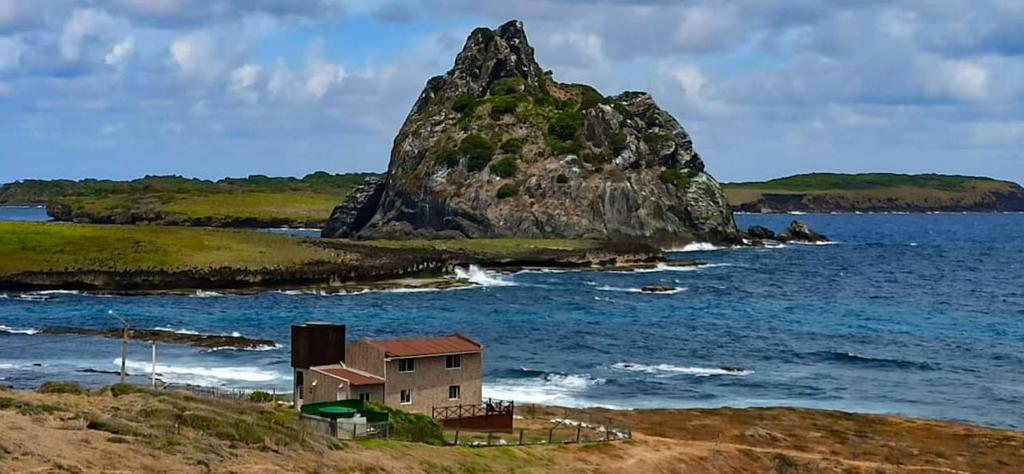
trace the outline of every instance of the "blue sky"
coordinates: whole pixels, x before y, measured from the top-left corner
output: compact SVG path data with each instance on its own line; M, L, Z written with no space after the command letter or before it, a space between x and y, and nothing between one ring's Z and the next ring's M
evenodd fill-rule
M646 89L688 129L712 173L722 181L761 179L808 171L971 173L1024 181L1024 2L1017 0L738 0L730 2L707 0L383 0L0 0L0 182L29 178L131 178L155 173L215 178L253 174L300 175L315 171L385 171L393 138L427 78L448 70L468 33L479 24L493 27L513 17L523 20L542 67L553 70L558 81L591 83L606 94Z

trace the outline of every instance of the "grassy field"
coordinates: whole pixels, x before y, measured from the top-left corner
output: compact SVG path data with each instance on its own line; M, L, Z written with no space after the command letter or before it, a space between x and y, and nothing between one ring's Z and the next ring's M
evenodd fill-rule
M48 223L1 222L0 227L0 276L30 271L102 270L120 271L133 270L175 271L226 267L244 269L289 268L312 262L348 263L369 254L399 258L406 253L439 250L470 253L498 258L506 256L512 257L539 250L570 251L590 248L597 244L588 241L531 239L506 239L379 241L315 241L250 230L141 225L105 225Z
M699 473L748 472L779 473L1016 473L1024 462L1024 434L947 422L791 408L672 410L628 410L538 408L534 416L515 422L542 423L555 416L587 421L589 416L614 417L633 424L632 441L586 444L561 444L479 448L438 446L416 442L389 440L335 441L303 429L295 410L274 404L197 397L183 392L155 391L123 386L87 391L65 384L51 384L37 392L0 391L0 472L324 472L359 473L627 473L676 472Z
M331 211L351 189L372 173L334 174L319 172L300 178L255 176L210 181L171 176L151 176L130 181L92 180L26 180L7 184L0 188L0 203L36 203L59 202L67 205L69 215L65 218L90 222L121 223L147 222L182 225L229 226L287 225L292 226L320 227L325 223Z
M307 244L299 239L255 231L159 226L108 226L75 224L0 222L0 274L10 274L26 271L95 270L171 270L201 268L229 267L253 269L295 265L316 260L332 260L338 258L335 252Z
M929 174L911 175L880 173L862 174L811 173L758 182L727 183L722 185L733 209L755 211L759 208L778 208L777 211L798 210L807 211L894 210L965 209L996 210L1001 208L1001 195L1024 197L1024 191L1015 183L980 177ZM786 199L786 195L800 195L794 200Z

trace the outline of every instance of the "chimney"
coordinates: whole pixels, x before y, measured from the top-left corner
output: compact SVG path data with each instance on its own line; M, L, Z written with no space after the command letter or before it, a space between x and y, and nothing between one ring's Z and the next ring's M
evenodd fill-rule
M343 363L345 358L346 326L324 322L306 322L308 323L291 326L291 364L293 368L306 369L315 366Z

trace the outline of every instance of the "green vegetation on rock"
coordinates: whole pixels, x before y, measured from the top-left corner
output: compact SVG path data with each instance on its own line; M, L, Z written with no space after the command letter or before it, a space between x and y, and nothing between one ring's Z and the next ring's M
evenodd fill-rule
M659 172L659 178L662 183L673 185L680 190L684 190L688 188L691 180L693 178L693 174L682 171L684 170L674 169L667 169Z
M491 172L497 176L503 178L511 178L516 174L517 168L515 157L508 156L495 161L490 166Z
M511 183L507 183L498 188L497 195L498 199L504 199L508 198L513 197L519 194L520 189L518 185Z
M481 171L487 167L493 156L495 149L488 139L480 134L471 134L462 139L458 148L458 154L465 158L467 170L471 172Z

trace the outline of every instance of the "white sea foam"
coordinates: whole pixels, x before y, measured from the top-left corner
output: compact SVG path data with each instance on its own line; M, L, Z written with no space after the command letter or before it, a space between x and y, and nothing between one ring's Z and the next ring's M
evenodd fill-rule
M166 381L178 383L210 386L222 385L226 382L266 383L282 378L282 374L253 367L196 367L162 364L158 363L156 367L157 376ZM130 373L149 374L152 367L150 361L143 361L127 360L126 365ZM118 357L111 362L114 366L119 367L121 362Z
M515 282L508 281L496 272L486 270L477 265L471 265L467 268L455 267L455 278L461 280L465 280L478 285L487 287L510 286L517 286Z
M640 288L633 288L615 287L604 285L594 289L601 291L626 292L633 293L642 293L656 295L667 295L679 293L688 289L685 287L679 287L669 291L661 291L657 292L653 291L645 291Z
M587 374L545 374L537 377L525 378L499 379L492 382L485 382L483 388L483 397L510 400L518 402L547 404L572 407L595 406L580 399L591 387L603 385L607 380L593 377Z
M238 351L257 352L275 350L285 347L277 343L270 345L263 345L255 347L241 347L225 346L210 348L205 352L230 351Z
M200 289L196 291L194 295L189 295L192 297L204 298L213 297L220 297L226 295L213 291L208 291Z
M686 252L709 251L720 250L728 247L717 246L713 244L706 242L691 242L678 249L671 249L668 251L675 252Z
M76 290L42 290L40 291L34 291L27 294L42 295L77 295L81 293Z
M655 267L647 268L640 268L631 270L617 271L610 271L604 273L619 273L623 274L636 273L648 273L672 271L673 272L689 272L712 268L734 266L730 263L716 263L693 265L672 265L668 263L658 263Z
M32 335L37 334L40 330L28 328L14 328L4 325L0 325L0 332L4 332L12 334L17 334Z
M652 374L660 376L667 376L678 374L692 375L698 377L721 376L745 376L753 373L753 371L743 369L725 368L684 367L667 364L653 364L655 365L620 362L609 366L613 369L634 372L638 372Z
M9 370L16 369L20 366L14 364L6 363L0 363L0 370Z
M194 335L199 335L200 333L196 331L187 329L176 329L169 327L153 327L154 330L171 332L179 334Z

